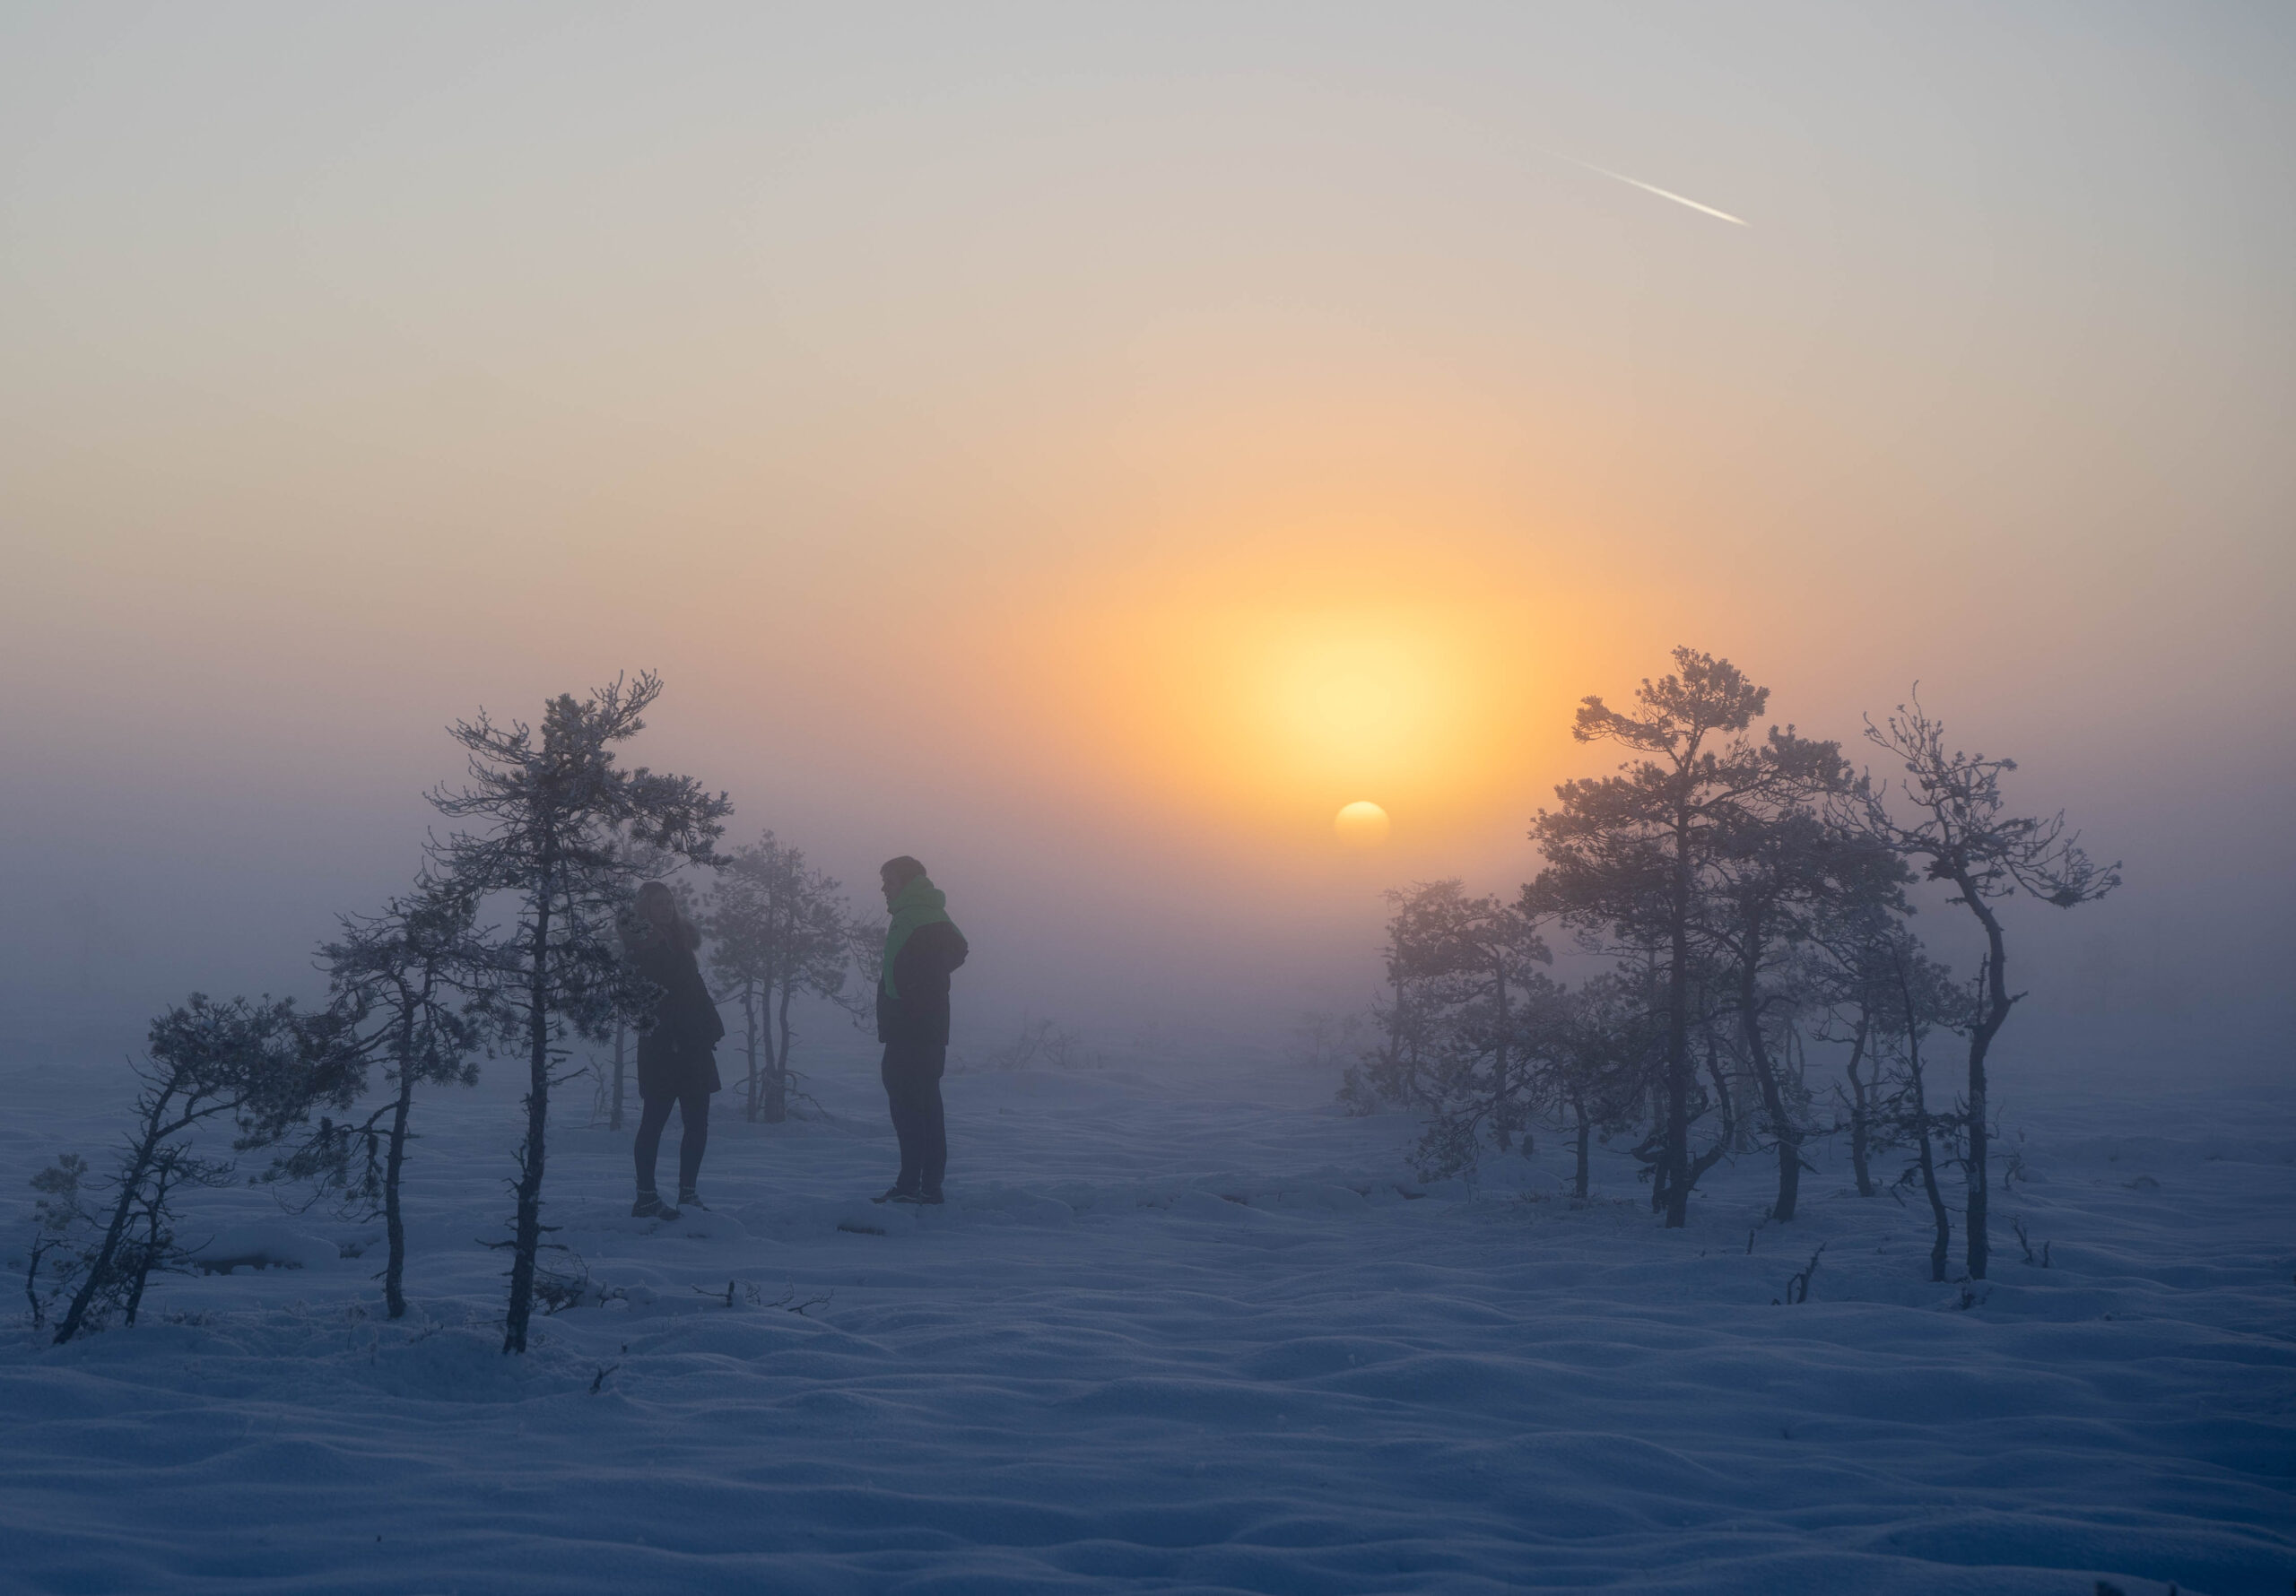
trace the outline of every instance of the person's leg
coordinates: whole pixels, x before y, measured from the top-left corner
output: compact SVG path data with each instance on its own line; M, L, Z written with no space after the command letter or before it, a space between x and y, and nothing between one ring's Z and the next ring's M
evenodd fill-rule
M680 1098L682 1127L680 1158L679 1201L682 1205L695 1196L699 1169L708 1143L710 1092L699 1087L688 1090Z
M888 1044L881 1065L881 1078L887 1094L890 1115L900 1147L900 1170L892 1190L904 1193L915 1193L920 1189L922 1164L909 1062L905 1050Z
M659 1144L675 1098L665 1095L641 1098L642 1112L634 1143L637 1187L640 1200L656 1193L656 1170Z
M928 1199L941 1196L947 1161L944 1112L940 1083L945 1068L945 1050L936 1048L917 1074L914 1111L918 1145L920 1190Z

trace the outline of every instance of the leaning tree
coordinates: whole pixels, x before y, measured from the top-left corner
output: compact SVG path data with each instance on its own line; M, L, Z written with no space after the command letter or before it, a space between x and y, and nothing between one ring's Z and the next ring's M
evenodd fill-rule
M484 713L449 730L468 755L468 785L433 791L430 800L444 818L470 826L432 844L442 877L474 897L501 893L516 903L516 923L494 941L493 956L505 993L503 1039L526 1053L529 1074L516 1195L505 1352L524 1352L535 1292L550 1087L570 1036L602 1042L649 997L620 955L614 920L641 871L626 845L631 838L706 863L731 806L723 794L710 795L690 777L618 767L614 749L643 729L643 713L661 693L659 677L647 672L598 690L584 700L564 694L547 702L539 727L517 721L498 726Z
M2065 909L2100 898L2121 883L2120 865L2099 866L2067 829L2063 811L2050 816L2011 814L2000 779L2016 768L2014 761L1949 749L1942 725L1915 699L1910 708L1902 705L1879 726L1867 719L1866 737L1901 764L1904 774L1897 787L1904 820L1884 788L1866 793L1856 814L1873 837L1899 852L1927 879L1950 887L1949 903L1965 907L1981 926L1987 942L1974 1012L1969 1019L1965 1113L1966 1259L1970 1279L1984 1279L1987 1271L1987 1057L1991 1045L2022 993L2010 992L2006 971L2006 940L1997 904L2021 894Z
M301 1013L291 1000L215 1000L196 993L152 1022L134 1130L121 1149L109 1187L114 1197L109 1216L84 1213L79 1194L86 1166L76 1158L63 1160L32 1183L54 1200L100 1229L71 1268L73 1291L53 1340L61 1345L101 1323L116 1308L132 1326L151 1274L179 1264L184 1253L175 1235L177 1191L185 1185L225 1185L233 1176L232 1162L194 1150L193 1139L203 1128L226 1122L235 1126L237 1150L273 1144L320 1103L345 1104L355 1089L355 1068L342 1018L334 1012Z

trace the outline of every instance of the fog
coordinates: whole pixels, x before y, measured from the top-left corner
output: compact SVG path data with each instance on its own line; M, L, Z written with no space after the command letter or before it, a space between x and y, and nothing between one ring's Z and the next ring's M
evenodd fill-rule
M445 725L656 669L668 690L631 758L730 794L735 841L770 827L865 897L885 856L925 859L976 948L959 987L961 1049L1040 1015L1112 1040L1150 1027L1270 1041L1303 1011L1360 1008L1374 992L1386 888L1448 876L1507 893L1537 869L1526 828L1558 782L1616 762L1568 735L1581 696L1622 700L1682 643L1726 656L1773 690L1770 717L1845 742L1914 689L1964 745L2016 758L2019 804L2067 812L2127 887L2077 915L2021 910L2017 951L2033 1012L2126 1018L2254 1054L2289 1018L2292 567L2296 120L2286 22L2248 10L1929 12L1827 5L1749 13L1300 8L805 14L695 9L671 27L612 9L15 13L0 24L0 643L10 673L0 810L0 1048L62 1063L111 1063L186 991L318 993L313 943L406 881L432 820L423 793L459 773ZM1367 798L1395 818L1384 848L1339 849L1329 817ZM1747 219L1738 229L1572 165L1587 160ZM1961 926L1934 914L1940 957L1971 968Z
M2296 7L2243 4L309 4L0 5L0 1532L10 1592L300 1590L607 1596L649 1590L1433 1592L2285 1592L2296 1554L2288 1214L2296 1210Z

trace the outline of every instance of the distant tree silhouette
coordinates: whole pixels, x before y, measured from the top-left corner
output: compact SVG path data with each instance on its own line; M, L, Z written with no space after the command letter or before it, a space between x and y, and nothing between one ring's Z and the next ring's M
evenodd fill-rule
M1870 789L1857 807L1857 817L1874 838L1894 849L1928 879L1951 887L1950 903L1965 907L1983 930L1987 950L1978 980L1978 999L1969 1024L1964 1126L1966 1259L1970 1279L1985 1279L1989 1261L1987 1223L1988 1049L2022 994L2009 992L2005 934L1996 904L2019 893L2065 909L2098 899L2120 884L2120 865L2098 866L2067 828L2064 817L2010 814L2000 783L2015 763L1949 749L1941 723L1927 714L1917 698L1877 725L1868 717L1866 739L1900 763L1903 773L1894 790Z
M1606 1135L1627 1129L1645 1109L1664 1033L1656 1021L1664 1010L1653 1002L1647 973L1631 967L1592 976L1574 988L1561 990L1552 1010L1552 1033L1531 1038L1535 1054L1542 1059L1545 1098L1571 1141L1575 1160L1573 1195L1580 1201L1589 1198L1591 1184L1591 1140L1597 1131Z
M360 1121L326 1119L273 1169L273 1175L310 1180L355 1210L384 1219L387 1246L384 1286L387 1317L404 1316L404 1234L401 1194L416 1088L430 1083L474 1084L483 1036L500 1028L499 966L475 925L475 901L462 886L425 875L409 895L392 899L378 915L342 917L340 935L319 950L335 1010L347 1021L358 1095L363 1095L371 1062L382 1061L390 1097Z
M1391 908L1384 958L1390 993L1373 1011L1379 1045L1345 1074L1340 1096L1359 1112L1370 1113L1382 1102L1431 1108L1440 1096L1436 1057L1447 1012L1466 1000L1474 977L1463 975L1463 963L1474 958L1462 929L1466 920L1496 911L1490 900L1468 901L1459 880L1416 883L1408 890L1390 889L1382 896Z
M641 871L622 843L627 837L706 863L731 805L687 777L616 767L614 747L638 734L662 684L650 672L596 690L585 700L565 694L548 701L539 728L517 721L499 727L485 716L454 724L450 733L469 756L467 785L430 794L442 817L475 825L432 846L445 880L471 897L506 893L517 904L517 923L491 943L505 986L500 1037L526 1054L528 1087L509 1248L512 1257L504 1351L525 1352L535 1294L550 1089L569 1036L604 1041L618 1018L635 1015L654 997L621 958L613 921Z
M1291 1030L1286 1056L1303 1069L1324 1070L1355 1060L1361 1050L1365 1022L1361 1013L1334 1014L1320 1011L1303 1011Z
M717 860L718 877L706 919L712 971L726 983L744 1016L744 1111L750 1120L780 1123L791 1111L792 1001L805 993L834 1000L844 993L850 958L849 913L836 880L807 866L803 852L767 831L757 841Z
M1531 919L1495 898L1467 898L1456 880L1422 890L1410 906L1416 923L1406 941L1418 953L1416 1025L1422 1047L1421 1088L1431 1114L1416 1158L1423 1174L1439 1176L1474 1167L1485 1135L1500 1151L1511 1150L1519 1137L1526 1154L1531 1149L1539 1045L1552 1038L1560 989L1539 967L1552 959Z

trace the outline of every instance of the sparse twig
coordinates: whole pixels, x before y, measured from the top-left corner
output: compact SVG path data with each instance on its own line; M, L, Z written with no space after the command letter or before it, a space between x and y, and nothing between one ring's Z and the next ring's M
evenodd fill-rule
M1783 1300L1773 1298L1773 1305L1788 1305L1808 1302L1811 1282L1826 1246L1822 1242L1805 1268L1789 1278Z
M691 1288L697 1294L730 1308L744 1299L752 1306L769 1307L803 1315L812 1307L824 1305L834 1300L834 1291L800 1297L793 1283L778 1297L770 1301L764 1298L762 1286L734 1279L728 1280L724 1289L697 1286Z

